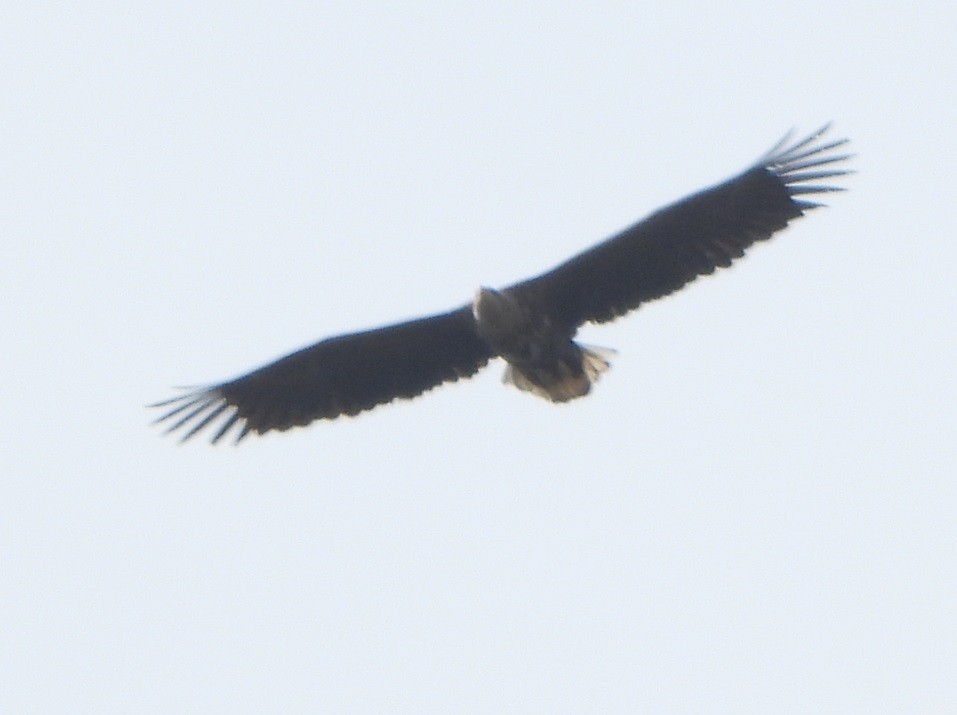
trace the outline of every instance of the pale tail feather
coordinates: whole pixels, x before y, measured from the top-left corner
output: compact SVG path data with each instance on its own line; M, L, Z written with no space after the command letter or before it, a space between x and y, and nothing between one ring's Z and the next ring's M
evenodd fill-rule
M617 352L607 348L579 345L582 352L582 360L583 374L578 376L568 375L558 382L546 387L533 381L519 369L508 363L502 378L504 383L513 385L520 390L530 392L551 402L563 402L587 395L593 383L597 382L601 374L611 367L610 358Z
M597 382L603 372L607 371L611 366L611 360L618 352L611 348L578 344L583 354L583 367L587 375L592 383Z

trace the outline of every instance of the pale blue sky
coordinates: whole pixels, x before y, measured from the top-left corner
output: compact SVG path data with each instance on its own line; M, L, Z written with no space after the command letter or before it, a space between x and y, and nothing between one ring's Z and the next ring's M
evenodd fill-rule
M954 154L955 12L943 4L731 2L642 7L637 3L463 4L285 4L107 3L0 11L2 278L3 390L0 511L0 709L12 712L941 712L957 708L957 485ZM613 367L588 399L557 407L500 385L500 364L465 382L364 415L216 449L160 437L143 405L170 395L170 386L225 379L327 335L451 308L468 300L478 285L501 285L540 272L661 205L740 171L793 126L809 132L829 119L858 155L849 189L732 268L610 326L585 328L582 340L619 350Z

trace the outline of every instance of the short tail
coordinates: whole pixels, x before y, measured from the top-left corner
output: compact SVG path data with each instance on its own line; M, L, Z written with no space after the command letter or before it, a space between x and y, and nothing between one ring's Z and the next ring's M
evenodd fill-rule
M574 369L564 362L559 362L554 371L524 370L509 363L503 376L503 382L553 402L565 402L589 394L592 384L598 381L601 374L611 367L610 358L616 353L612 349L578 345L581 355L580 367Z

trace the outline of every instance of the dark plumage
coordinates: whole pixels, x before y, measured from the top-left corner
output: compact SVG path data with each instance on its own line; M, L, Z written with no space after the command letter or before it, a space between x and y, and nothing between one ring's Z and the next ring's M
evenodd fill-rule
M729 265L756 241L765 239L817 204L799 197L842 190L815 182L850 173L833 167L851 157L834 151L848 140L820 142L828 126L789 146L789 134L750 168L734 178L668 206L544 274L498 291L482 288L473 303L449 312L373 330L326 339L234 380L188 392L152 406L169 408L156 422L171 421L167 431L185 430L184 441L222 417L211 439L215 443L237 424L237 442L251 432L281 430L343 415L354 415L395 399L414 397L444 382L473 375L493 357L503 357L508 363L506 381L558 403L584 395L609 364L600 352L581 347L572 340L578 328L586 322L606 322L637 308L640 304L670 294L697 277Z

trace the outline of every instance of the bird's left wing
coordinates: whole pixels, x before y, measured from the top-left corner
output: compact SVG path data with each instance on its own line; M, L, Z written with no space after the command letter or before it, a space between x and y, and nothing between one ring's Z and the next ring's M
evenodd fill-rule
M848 140L819 141L827 129L827 125L805 139L789 144L786 136L750 169L719 185L693 195L663 209L544 274L510 287L524 301L535 304L557 322L574 328L588 321L603 322L621 316L644 302L668 295L700 275L708 274L744 255L745 249L786 226L793 219L819 204L806 200L802 196L841 190L821 182L850 172L833 166L851 157L834 151Z
M334 337L298 351L236 379L213 386L189 391L177 397L151 406L169 409L155 421L169 423L168 432L184 429L184 441L221 418L212 439L214 444L237 424L237 442L251 432L262 433L305 425L315 420L355 414L395 399L414 397L444 382L471 376L490 359L491 353L487 345L476 335L470 306L453 311L368 331Z

